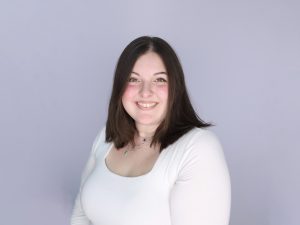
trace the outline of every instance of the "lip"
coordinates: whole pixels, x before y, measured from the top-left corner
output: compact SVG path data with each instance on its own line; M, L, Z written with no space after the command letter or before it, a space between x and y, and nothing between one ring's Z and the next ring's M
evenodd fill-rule
M152 110L154 108L158 105L158 102L148 101L150 102L141 101L137 101L136 103L137 107L143 110Z

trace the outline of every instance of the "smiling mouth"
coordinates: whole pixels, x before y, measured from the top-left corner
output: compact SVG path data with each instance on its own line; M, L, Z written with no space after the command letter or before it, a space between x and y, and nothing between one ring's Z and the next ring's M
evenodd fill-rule
M144 103L146 102L136 102L137 106L142 109L151 109L155 107L158 103L154 102Z

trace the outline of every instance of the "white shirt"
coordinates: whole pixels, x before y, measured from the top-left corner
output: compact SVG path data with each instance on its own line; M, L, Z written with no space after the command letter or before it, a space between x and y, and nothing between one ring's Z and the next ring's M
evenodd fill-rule
M98 134L94 141L91 153L81 179L81 186L75 202L71 219L71 225L188 225L228 225L230 216L231 193L230 177L221 145L214 132L201 128L195 128L191 130L161 152L151 171L144 175L133 177L125 177L112 172L106 167L105 158L112 147L112 143L105 143L105 127Z

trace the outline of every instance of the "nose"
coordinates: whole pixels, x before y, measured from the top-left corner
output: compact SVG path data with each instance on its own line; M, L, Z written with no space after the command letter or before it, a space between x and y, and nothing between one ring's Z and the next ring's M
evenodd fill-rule
M141 86L140 93L141 96L146 98L147 97L151 96L153 94L152 89L152 83L150 82L143 82Z

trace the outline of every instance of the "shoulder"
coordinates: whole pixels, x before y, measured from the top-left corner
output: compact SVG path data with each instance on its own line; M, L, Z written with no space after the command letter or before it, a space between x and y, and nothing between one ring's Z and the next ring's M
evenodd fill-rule
M180 143L181 159L181 166L188 163L197 161L202 164L205 163L214 162L218 161L218 162L223 164L225 160L223 148L216 134L212 131L207 129L201 128L193 128L193 129L180 138L178 141Z
M191 147L197 145L207 146L216 145L220 145L220 143L219 139L216 134L212 131L207 129L208 128L194 128L188 132L181 137L177 142L179 143L183 142L186 146L187 147Z
M96 154L99 148L105 141L105 135L106 127L104 126L100 129L99 129L93 142L92 149L93 154Z
M199 155L200 153L223 154L223 151L222 146L216 134L212 131L207 129L199 128L194 128L191 132L190 136L189 137L188 146L191 150L196 152L195 155L198 151Z
M219 139L216 134L212 131L207 129L208 128L197 128L197 127L192 129L183 135L173 144L169 147L174 150L179 154L188 154L193 151L202 152L206 150L214 148L218 150L220 150L221 146Z

